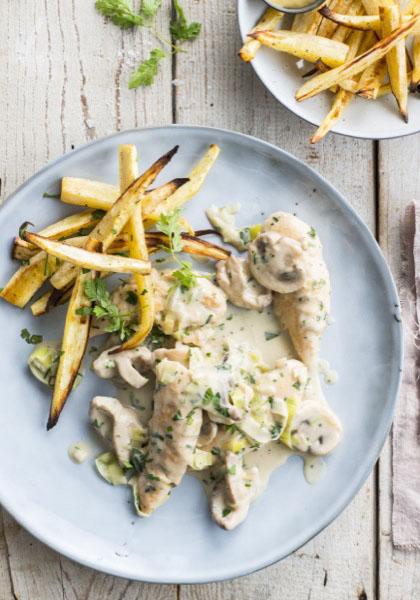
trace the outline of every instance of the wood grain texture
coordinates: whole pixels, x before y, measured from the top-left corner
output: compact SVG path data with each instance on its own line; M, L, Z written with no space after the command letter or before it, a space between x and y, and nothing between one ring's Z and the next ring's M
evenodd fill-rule
M419 164L420 148L420 135L415 135L406 138L380 142L378 158L379 176L379 241L397 281L401 275L401 251L400 228L404 208L411 199L419 200L420 180ZM420 552L406 552L395 549L392 544L391 527L392 503L392 447L389 439L382 453L379 466L379 600L417 600L420 596Z
M176 76L179 81L175 94L176 122L228 128L251 134L273 143L297 156L325 176L347 196L372 229L375 225L374 174L374 148L372 143L331 135L315 148L309 145L308 140L314 128L304 123L280 106L262 86L255 76L250 66L242 63L237 57L240 41L237 28L235 2L222 0L202 1L191 2L189 13L191 17L204 22L204 35L191 45L189 54L177 57ZM231 582L212 585L181 587L181 600L229 600L235 598L250 599L303 600L358 598L373 598L375 591L376 539L374 505L375 495L374 485L372 477L350 506L336 522L314 540L285 561L251 576Z

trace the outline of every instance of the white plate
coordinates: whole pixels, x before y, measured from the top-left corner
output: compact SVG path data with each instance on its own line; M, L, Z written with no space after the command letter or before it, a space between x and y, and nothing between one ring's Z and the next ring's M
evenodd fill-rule
M338 123L332 128L333 132L353 137L368 139L384 139L398 137L420 132L420 97L409 94L408 110L409 114L409 124L405 123L400 116L394 97L390 95L374 101L368 101L361 98L355 98L346 110ZM278 52L268 48L261 48L252 63L256 73L265 86L281 104L303 119L318 127L330 109L333 96L330 92L325 92L303 102L296 102L294 95L298 88L304 83L301 74L309 70L311 65L306 62L306 69L300 72L296 66L298 59L283 53ZM242 38L253 28L266 7L262 0L238 0L238 12L239 26Z
M67 456L68 445L81 439L89 440L98 452L100 448L89 428L87 417L89 400L97 393L112 393L113 385L88 373L66 406L57 427L47 434L45 427L50 394L29 375L25 361L31 349L18 335L24 326L50 340L61 336L64 309L35 320L26 312L1 302L0 325L3 352L0 367L0 388L2 392L0 451L0 500L8 511L33 534L58 551L79 562L116 575L153 582L209 582L243 575L282 559L311 538L335 518L350 501L372 469L389 429L400 378L401 350L401 327L396 318L398 302L391 276L375 240L347 202L325 180L295 158L269 144L241 134L207 128L174 126L120 133L73 151L36 174L9 199L0 212L0 281L6 281L16 267L8 258L11 239L25 219L41 227L74 210L55 200L42 198L43 191L57 192L62 175L82 176L112 182L117 181L117 146L121 143L137 143L143 165L147 165L177 143L181 148L159 181L185 175L210 143L218 143L223 150L198 197L189 204L186 213L189 221L200 228L207 224L202 211L210 201L220 204L237 200L243 204L242 223L256 223L277 209L294 212L314 226L323 241L333 287L332 303L335 322L324 335L322 354L340 374L339 383L325 390L329 401L342 421L345 435L337 451L327 459L328 467L324 479L313 487L304 481L301 460L296 456L274 474L265 494L252 506L247 521L233 532L222 531L210 520L205 495L196 479L187 476L166 505L146 521L135 517L128 489L111 487L96 475L91 459L82 465L74 465Z

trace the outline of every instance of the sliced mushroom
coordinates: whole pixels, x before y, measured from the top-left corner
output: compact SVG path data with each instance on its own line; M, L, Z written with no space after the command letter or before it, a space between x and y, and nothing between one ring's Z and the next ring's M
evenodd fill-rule
M111 379L117 375L131 386L138 389L144 386L149 381L139 371L136 367L145 371L149 370L153 367L154 363L153 353L147 348L143 346L113 354L111 353L118 347L116 346L101 353L99 357L94 361L92 367L96 375L105 379Z
M249 263L252 274L259 283L266 288L279 293L289 293L294 292L302 287L304 283L306 275L305 262L305 256L301 244L297 241L291 238L283 236L279 233L270 231L259 234L249 247Z
M249 469L245 469L243 465L243 457L232 453L228 452L225 459L226 471L225 477L221 482L217 484L210 498L212 516L216 523L223 528L229 530L234 528L244 521L248 513L250 504L257 494L259 485L259 472L257 467L253 467Z
M90 413L90 421L96 427L97 431L107 439L110 434L111 438L111 443L120 464L129 462L131 451L133 447L139 447L145 442L146 436L146 432L141 424L136 412L132 408L123 406L120 401L113 397L99 396L95 396L91 402Z
M232 304L242 308L260 310L270 305L272 298L271 291L265 288L256 281L252 276L248 261L232 255L226 260L219 261L216 265L216 281L225 293Z
M314 401L310 401L302 402L299 406L290 426L290 437L291 447L301 452L306 452L315 455L326 455L333 451L338 444L341 438L342 428L340 423L332 411L326 406Z
M218 425L210 420L205 412L203 415L203 420L197 444L198 448L205 449L211 448L212 443L216 437L218 432Z

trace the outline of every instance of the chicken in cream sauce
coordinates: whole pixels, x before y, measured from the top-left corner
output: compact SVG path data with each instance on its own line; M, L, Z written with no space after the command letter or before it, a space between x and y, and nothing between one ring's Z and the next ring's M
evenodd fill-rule
M97 459L98 470L109 483L132 485L138 515L149 516L168 500L173 489L180 484L186 473L194 474L203 482L209 497L210 511L215 523L226 529L233 529L245 519L252 503L264 489L271 471L294 453L307 458L305 472L316 465L320 458L332 452L340 441L341 425L323 396L318 379L318 367L321 336L327 326L330 307L330 285L328 271L322 256L322 246L313 228L291 214L279 212L270 216L243 245L247 255L230 257L215 264L215 273L198 272L194 286L187 288L174 284L174 272L168 269L152 272L156 307L155 326L159 334L158 344L152 337L135 349L115 353L113 346L105 350L93 361L93 369L100 378L114 379L120 390L119 399L99 396L91 401L90 421L108 446L108 452Z

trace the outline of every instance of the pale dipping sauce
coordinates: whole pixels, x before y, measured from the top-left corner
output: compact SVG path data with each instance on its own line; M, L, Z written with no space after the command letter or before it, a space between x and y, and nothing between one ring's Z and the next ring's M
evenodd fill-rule
M270 0L270 4L274 7L278 8L280 10L283 8L298 9L313 4L313 0Z

